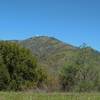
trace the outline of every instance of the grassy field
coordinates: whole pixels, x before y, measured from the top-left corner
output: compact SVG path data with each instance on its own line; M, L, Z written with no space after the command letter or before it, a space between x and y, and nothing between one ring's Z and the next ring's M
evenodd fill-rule
M78 94L72 93L47 93L49 94L45 93L22 93L8 92L0 92L0 100L100 100L100 94L98 93L93 94L93 93L90 94L86 93L82 94L84 93L79 94L77 93Z

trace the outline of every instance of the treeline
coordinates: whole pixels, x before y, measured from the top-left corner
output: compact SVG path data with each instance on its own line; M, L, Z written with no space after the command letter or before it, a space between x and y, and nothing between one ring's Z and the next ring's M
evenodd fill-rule
M83 45L83 46L79 48L76 52L76 56L71 59L69 63L66 64L60 72L60 76L61 86L62 90L67 91L85 92L87 92L100 91L100 53L85 45Z
M1 41L0 44L0 90L7 91L21 91L29 89L35 89L39 88L41 89L45 89L48 91L65 91L70 92L74 91L81 92L85 92L100 91L100 53L87 46L83 46L75 50L75 56L72 56L68 62L67 60L65 66L61 66L61 68L59 71L59 73L56 78L52 75L49 75L47 70L43 69L43 66L39 65L36 58L31 52L31 51L27 49L16 43L4 41Z

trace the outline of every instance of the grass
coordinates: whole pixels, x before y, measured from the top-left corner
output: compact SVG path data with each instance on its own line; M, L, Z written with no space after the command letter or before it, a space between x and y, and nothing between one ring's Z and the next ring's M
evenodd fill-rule
M98 93L93 94L93 93L90 94L86 93L82 94L84 93L79 94L77 93L28 93L14 92L0 92L0 100L100 100L100 94Z

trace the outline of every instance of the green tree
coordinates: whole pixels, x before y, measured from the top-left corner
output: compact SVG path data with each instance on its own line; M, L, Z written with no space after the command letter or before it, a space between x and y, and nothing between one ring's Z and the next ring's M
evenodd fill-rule
M7 83L7 85L5 84L3 85L7 87L2 87L2 83L1 84L2 89L7 88L5 89L14 90L21 90L24 88L22 87L27 88L28 84L32 85L32 88L34 88L34 83L36 87L37 86L39 85L37 84L41 84L44 80L44 78L42 78L46 75L43 75L43 70L40 70L40 67L37 66L37 61L36 59L30 51L21 46L16 43L10 42L6 42L2 41L1 43L0 41L0 54L3 60L3 64L1 61L0 70L0 80L1 82L6 83ZM38 71L39 70L41 71ZM38 78L39 77L41 78Z
M0 90L4 90L7 89L8 83L9 85L10 77L8 71L5 65L1 56L0 57Z
M63 68L60 73L60 78L61 82L60 80L61 85L61 89L65 91L72 91L72 89L73 89L76 82L76 78L77 72L78 71L77 67L72 64L67 64L67 66L63 67Z
M72 59L69 64L66 64L66 65L62 70L60 73L60 77L62 89L68 91L78 91L78 92L80 91L85 92L92 91L96 90L94 91L98 90L100 77L99 75L100 71L99 73L100 69L100 63L98 63L100 59L98 55L98 52L89 47L87 47L86 45L82 47L76 52L77 56L76 54L75 58Z

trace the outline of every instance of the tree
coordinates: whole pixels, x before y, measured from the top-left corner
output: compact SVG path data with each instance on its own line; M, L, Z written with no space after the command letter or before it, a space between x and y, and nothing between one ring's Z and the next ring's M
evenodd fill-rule
M30 87L34 88L34 86L36 86L45 80L44 79L43 77L46 75L43 75L43 70L39 71L37 70L40 70L40 67L37 66L37 61L35 57L28 49L26 49L18 44L17 43L9 42L5 41L7 42L2 41L1 43L0 41L0 54L3 60L3 64L1 61L0 70L0 75L1 73L0 78L1 78L0 81L4 82L1 84L2 89L17 90L22 90L23 88L27 88L28 85L32 85ZM41 76L41 77L39 80L38 77ZM2 85L3 83L4 85L4 87L2 87ZM5 82L7 84L4 84Z
M63 68L60 73L60 78L61 82L60 80L61 85L61 89L65 91L72 91L72 90L74 87L76 82L76 78L77 72L78 71L77 67L72 64L68 64L67 66L63 67Z
M60 73L61 86L64 87L61 89L68 91L76 91L80 92L79 91L85 92L96 90L94 91L98 90L100 78L99 74L100 68L100 63L98 63L100 59L98 55L98 52L97 52L91 48L86 46L84 48L84 46L80 48L77 52L77 54L73 60L71 60L69 64L66 64L66 65L62 70Z
M1 56L0 57L0 90L4 90L7 89L8 83L9 85L10 77L8 71L5 65Z

